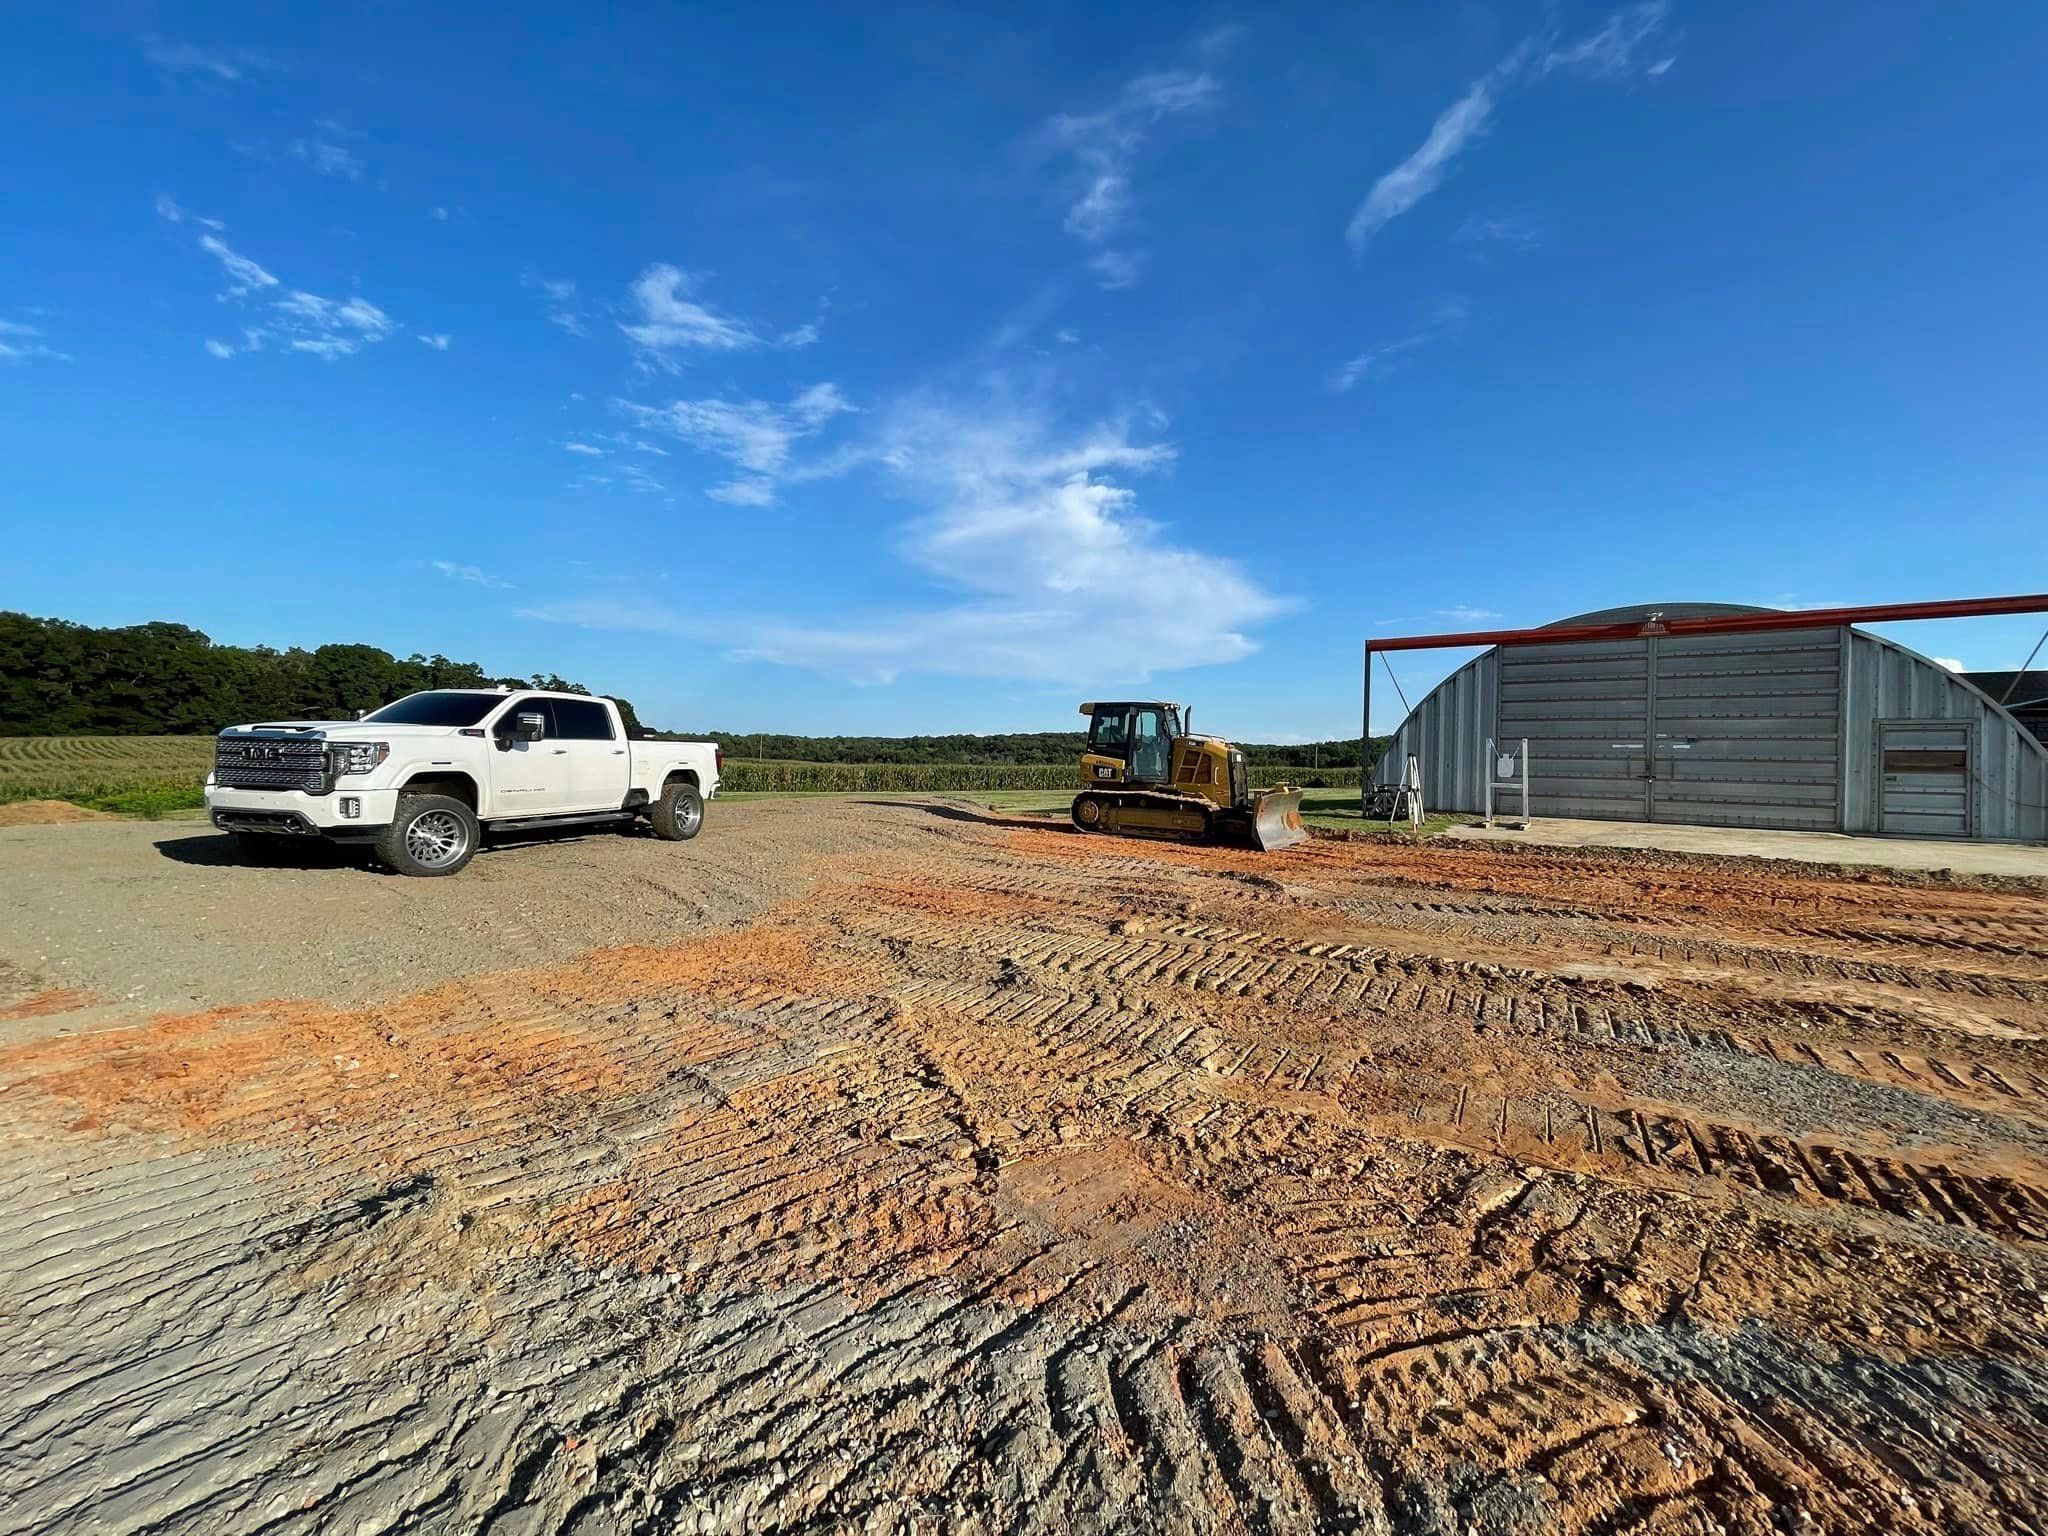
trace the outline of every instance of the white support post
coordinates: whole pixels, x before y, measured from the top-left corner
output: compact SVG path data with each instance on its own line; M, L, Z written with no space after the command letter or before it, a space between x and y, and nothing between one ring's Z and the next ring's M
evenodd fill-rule
M1495 796L1497 790L1519 791L1521 798L1519 830L1527 830L1531 820L1529 744L1527 738L1521 738L1516 753L1499 752L1496 741L1489 738L1483 767L1485 826L1491 828L1496 821Z

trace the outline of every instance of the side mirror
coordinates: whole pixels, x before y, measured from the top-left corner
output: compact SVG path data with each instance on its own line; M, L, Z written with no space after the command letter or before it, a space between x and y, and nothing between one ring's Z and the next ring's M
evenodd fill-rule
M545 728L545 719L540 713L521 713L516 716L515 733L518 740L526 742L536 742L543 739Z
M363 709L359 709L354 712L354 718L359 721L365 719L370 711Z

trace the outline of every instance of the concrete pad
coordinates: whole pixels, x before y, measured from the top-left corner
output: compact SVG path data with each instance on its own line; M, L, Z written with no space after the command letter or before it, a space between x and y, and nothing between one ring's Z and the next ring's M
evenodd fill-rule
M1526 831L1461 824L1446 831L1449 837L1577 848L1622 847L1713 855L1758 857L1821 863L2048 878L2048 845L1953 841L1756 829L1538 817Z

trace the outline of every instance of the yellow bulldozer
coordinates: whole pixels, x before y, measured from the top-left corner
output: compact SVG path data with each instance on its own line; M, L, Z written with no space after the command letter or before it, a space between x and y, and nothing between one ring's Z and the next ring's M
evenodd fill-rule
M1301 791L1285 784L1253 794L1243 752L1227 742L1191 733L1188 713L1178 704L1160 701L1084 702L1079 711L1092 719L1079 768L1083 787L1072 804L1072 820L1080 830L1126 835L1248 841L1265 852L1289 847L1306 839L1300 816Z

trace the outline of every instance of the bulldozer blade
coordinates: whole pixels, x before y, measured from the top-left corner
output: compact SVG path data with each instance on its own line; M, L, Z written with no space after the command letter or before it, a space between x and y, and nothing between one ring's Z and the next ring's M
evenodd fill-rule
M1297 789L1277 789L1258 794L1253 801L1251 827L1253 840L1261 851L1277 851L1304 841L1308 835L1301 821L1301 791Z

